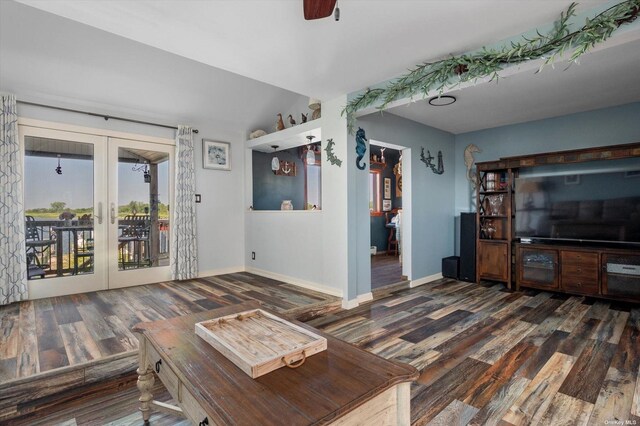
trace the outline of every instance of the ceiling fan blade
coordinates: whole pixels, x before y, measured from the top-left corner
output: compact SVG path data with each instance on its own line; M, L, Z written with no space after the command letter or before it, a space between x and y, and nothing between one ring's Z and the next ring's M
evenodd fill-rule
M337 0L304 0L304 16L305 20L311 20L324 18L328 17L332 14Z

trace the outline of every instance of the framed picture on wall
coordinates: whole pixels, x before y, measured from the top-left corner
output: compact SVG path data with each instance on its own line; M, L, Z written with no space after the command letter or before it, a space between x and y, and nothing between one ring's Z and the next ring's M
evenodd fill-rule
M389 199L391 198L391 179L389 178L384 178L384 197L382 198Z
M207 169L224 170L230 171L230 143L203 139L203 167Z
M392 204L390 198L389 200L385 199L384 201L383 199L383 203L382 207L383 211L391 211L392 208Z

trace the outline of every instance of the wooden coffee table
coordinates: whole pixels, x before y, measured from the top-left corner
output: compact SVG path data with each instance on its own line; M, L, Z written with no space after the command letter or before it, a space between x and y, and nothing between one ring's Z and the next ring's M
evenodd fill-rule
M412 366L388 360L362 350L296 321L293 322L327 338L327 350L309 357L301 367L296 369L281 368L256 379L251 378L196 334L194 328L196 322L260 307L259 302L248 302L167 320L137 324L133 329L140 341L138 383L143 420L148 423L152 408L182 414L199 426L210 425L283 425L333 424L337 425L366 424L410 424L410 382L418 378L418 371ZM156 373L179 407L155 401L150 393Z

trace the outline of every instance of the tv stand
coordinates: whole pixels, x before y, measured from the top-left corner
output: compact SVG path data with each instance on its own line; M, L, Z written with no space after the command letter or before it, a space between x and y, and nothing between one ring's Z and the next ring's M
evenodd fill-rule
M640 251L632 249L625 249L571 245L516 243L516 289L526 287L579 295L608 298L629 301L640 301Z
M627 144L535 154L502 158L498 160L476 163L477 180L476 191L476 282L487 280L504 282L509 289L529 287L568 293L636 301L640 302L640 251L637 247L633 248L596 247L590 243L568 242L564 245L530 244L518 244L515 234L515 197L518 190L513 183L522 169L543 166L558 166L571 163L585 163L598 160L640 158L640 142ZM575 221L568 224L559 224L556 226L574 227L584 225ZM623 230L611 228L609 234L619 236Z

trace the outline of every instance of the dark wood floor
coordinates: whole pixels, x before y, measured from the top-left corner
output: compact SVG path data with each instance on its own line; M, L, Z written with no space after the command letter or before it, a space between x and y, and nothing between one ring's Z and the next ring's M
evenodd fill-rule
M137 351L138 342L129 330L138 322L158 320L201 311L253 299L261 300L265 306L279 312L295 315L297 310L311 311L315 307L340 306L340 299L320 293L306 290L278 281L247 273L236 273L187 281L163 283L22 302L0 307L0 384L13 379L26 377L64 367L77 365L130 351Z
M402 276L402 267L399 256L394 256L383 254L371 256L371 286L372 290L378 289L382 287L398 283L406 280L406 277Z
M329 315L310 321L312 325L384 357L410 363L422 371L419 380L412 388L412 423L417 424L584 424L605 425L605 421L628 420L640 425L640 386L638 382L640 359L640 308L542 292L508 293L501 285L487 286L443 280L434 284L399 292L392 296L352 310Z
M352 310L332 313L310 320L309 324L384 357L410 363L422 371L419 380L412 387L411 415L413 424L595 424L640 424L640 387L638 383L640 359L640 307L534 291L509 293L500 285L483 286L444 279L412 289L400 291ZM100 395L54 407L48 417L37 419L37 424L54 424L65 421L69 424L139 424L140 415L134 412L136 392L133 381L130 386L117 391L118 398L109 399ZM23 419L24 424L34 424L34 419ZM162 421L170 423L170 418L162 416Z

